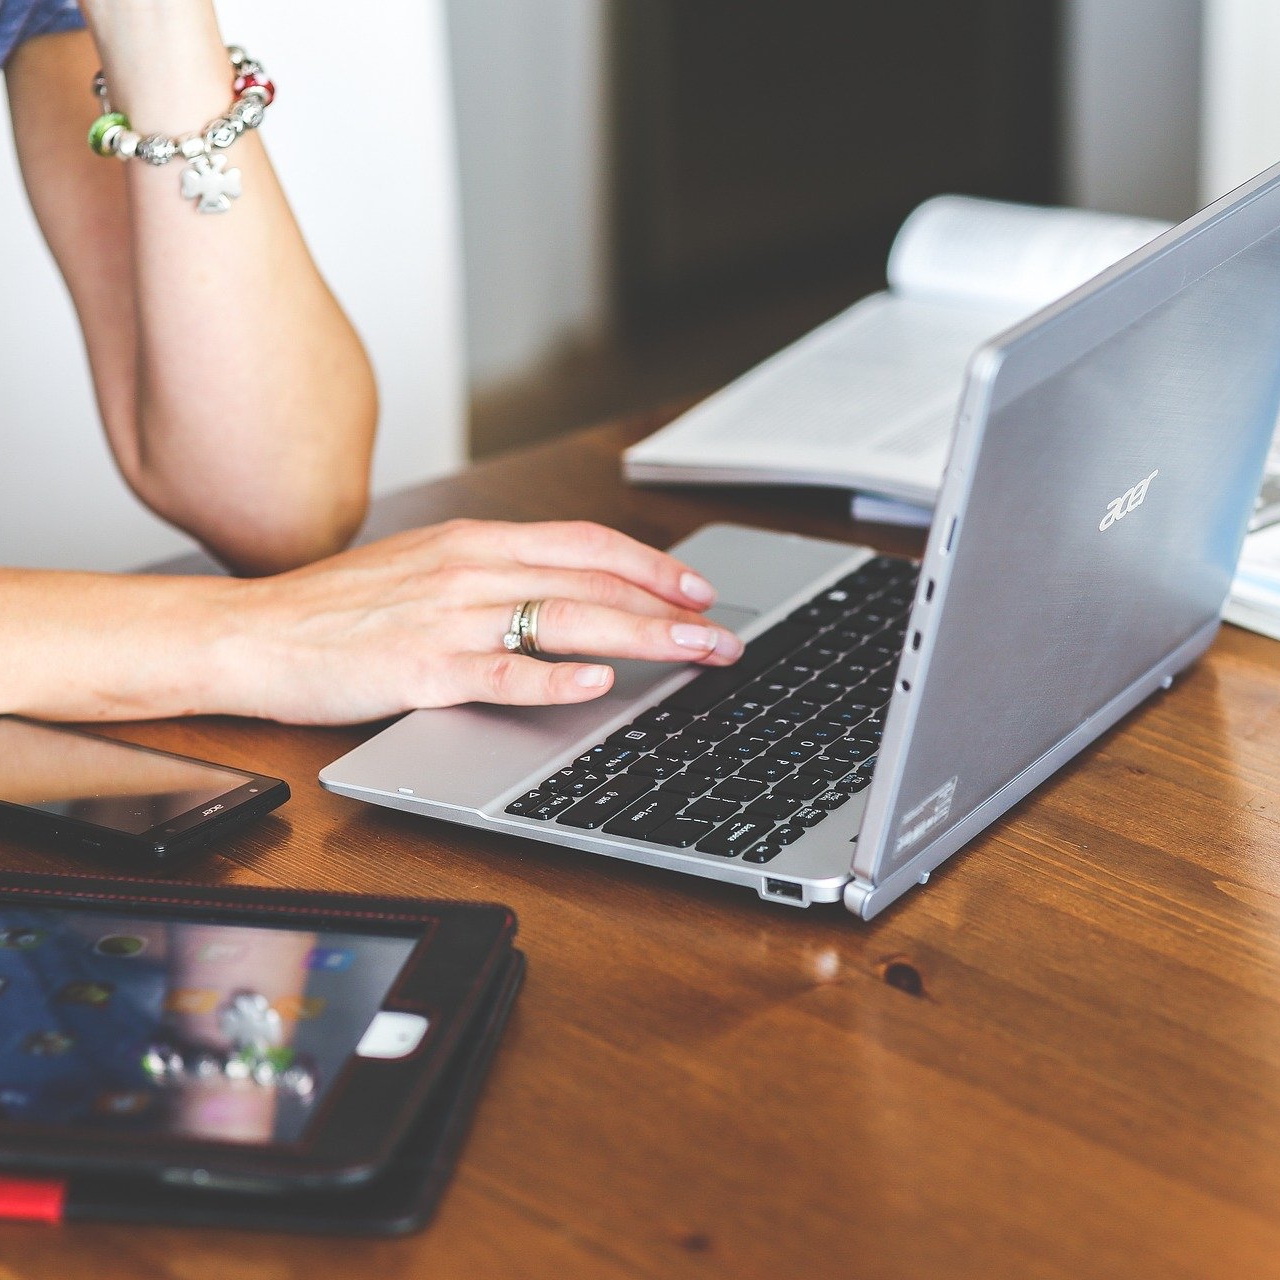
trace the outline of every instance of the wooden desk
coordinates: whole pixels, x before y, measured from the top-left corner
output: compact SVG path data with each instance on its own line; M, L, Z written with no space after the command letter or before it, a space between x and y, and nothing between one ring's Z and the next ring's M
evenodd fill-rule
M119 727L119 736L284 775L296 790L285 810L191 872L200 880L499 899L518 910L530 973L455 1179L434 1225L418 1238L373 1242L162 1229L0 1227L1 1280L323 1280L353 1276L454 1278L889 1277L1255 1277L1280 1275L1280 656L1276 643L1227 627L1209 655L1168 694L1152 701L870 926L833 907L801 911L764 904L749 892L362 806L320 791L314 774L368 730L312 730L216 719ZM382 505L382 526L468 514L519 518L596 517L663 545L709 518L735 518L855 539L835 496L628 491L617 482L617 449L653 423L603 429L486 466ZM3 866L69 871L70 865L1 845ZM911 549L903 534L881 545Z

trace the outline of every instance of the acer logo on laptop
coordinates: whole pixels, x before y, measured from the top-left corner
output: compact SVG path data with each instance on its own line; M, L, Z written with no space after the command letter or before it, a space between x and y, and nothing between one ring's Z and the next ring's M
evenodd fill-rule
M1158 469L1153 471L1144 479L1129 489L1119 497L1109 503L1105 514L1098 527L1100 531L1105 531L1115 523L1140 506L1144 500L1149 486L1158 473Z

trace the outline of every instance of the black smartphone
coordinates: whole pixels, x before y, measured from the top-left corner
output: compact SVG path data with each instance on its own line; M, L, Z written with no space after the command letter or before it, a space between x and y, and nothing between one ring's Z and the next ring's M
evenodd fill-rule
M68 852L87 853L136 862L161 863L198 847L281 805L291 794L285 781L70 729L10 716L0 716L0 829L40 839Z
M89 878L12 876L0 888L0 1167L25 1173L140 1177L160 1186L268 1194L358 1186L381 1173L428 1104L512 955L515 918L507 907Z

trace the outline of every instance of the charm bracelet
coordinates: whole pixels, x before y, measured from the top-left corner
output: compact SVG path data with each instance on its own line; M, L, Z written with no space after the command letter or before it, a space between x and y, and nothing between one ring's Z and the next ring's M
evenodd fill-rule
M174 138L159 133L143 136L133 130L126 115L111 108L106 80L101 70L93 80L93 92L102 105L102 113L91 125L88 136L89 147L97 156L116 156L123 160L135 157L157 167L167 164L175 155L181 155L188 163L181 173L181 198L196 200L196 210L202 213L224 213L241 194L240 169L226 169L226 156L213 154L226 149L246 130L258 128L276 92L262 65L249 57L240 46L226 46L232 68L234 100L225 113L209 122L202 131Z

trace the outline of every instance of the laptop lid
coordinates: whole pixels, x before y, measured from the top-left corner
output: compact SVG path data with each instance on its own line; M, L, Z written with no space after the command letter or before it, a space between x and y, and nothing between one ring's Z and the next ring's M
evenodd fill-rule
M855 853L849 906L869 915L868 888L934 866L1209 645L1228 592L1280 403L1280 171L1277 166L979 351L971 365L951 457L929 541L876 775Z

